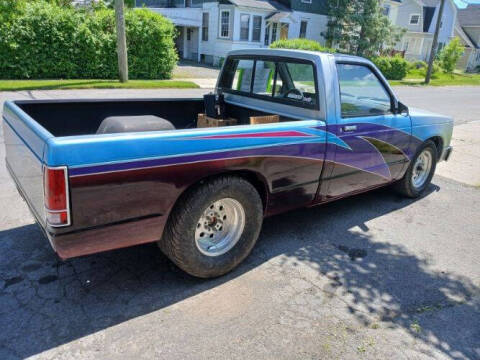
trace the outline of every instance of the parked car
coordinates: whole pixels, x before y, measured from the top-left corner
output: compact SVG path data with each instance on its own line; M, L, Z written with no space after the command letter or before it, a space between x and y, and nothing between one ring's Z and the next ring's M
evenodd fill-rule
M235 119L236 125L197 128L197 115L205 112L205 99L51 100L6 101L3 114L7 167L21 194L58 255L64 259L150 242L157 242L164 253L183 270L197 277L215 277L232 270L247 257L255 244L265 217L297 208L314 206L389 184L408 197L419 197L430 183L438 161L449 159L453 121L448 117L407 107L398 100L385 78L371 62L359 57L302 51L256 49L231 52L226 59L216 87L216 108L221 109L224 117ZM251 117L277 115L277 122L251 125Z

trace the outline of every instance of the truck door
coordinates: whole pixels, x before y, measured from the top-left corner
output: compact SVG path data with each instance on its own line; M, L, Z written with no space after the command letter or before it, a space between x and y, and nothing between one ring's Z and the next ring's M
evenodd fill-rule
M337 146L335 150L333 170L328 182L327 198L340 196L390 182L402 176L403 170L408 162L407 151L410 142L411 122L409 115L396 114L392 111L394 104L393 95L375 69L366 63L336 62L340 91L338 104L338 121L334 128L337 137L344 141L344 146Z

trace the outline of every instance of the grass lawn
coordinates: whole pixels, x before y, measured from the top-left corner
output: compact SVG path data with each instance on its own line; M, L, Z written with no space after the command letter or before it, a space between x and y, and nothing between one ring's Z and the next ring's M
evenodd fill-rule
M90 89L113 88L149 89L176 88L198 88L198 85L189 81L167 80L131 80L126 83L121 83L117 80L80 79L72 80L0 80L0 91L40 90L77 89Z
M460 85L480 85L480 74L474 74L454 73L453 75L442 73L434 75L430 81L430 85L435 86ZM391 85L424 85L424 79L420 73L416 71L409 73L405 79L397 81L395 80L391 80L389 81Z

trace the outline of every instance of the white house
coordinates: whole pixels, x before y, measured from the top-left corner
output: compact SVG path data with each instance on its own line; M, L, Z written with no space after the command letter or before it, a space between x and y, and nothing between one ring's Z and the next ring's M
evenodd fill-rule
M427 61L431 48L440 6L440 0L403 0L397 9L396 19L393 23L407 30L401 41L396 45L396 50L405 51L405 57L410 60L422 60ZM454 36L455 20L457 16L457 8L452 0L446 0L442 17L438 41L439 50L449 42Z
M178 27L179 35L176 40L177 48L181 58L188 59L209 64L217 64L230 50L246 48L268 47L270 43L278 39L295 38L307 38L324 43L322 32L326 30L327 20L324 0L173 0L136 0L136 7L144 6L169 18Z

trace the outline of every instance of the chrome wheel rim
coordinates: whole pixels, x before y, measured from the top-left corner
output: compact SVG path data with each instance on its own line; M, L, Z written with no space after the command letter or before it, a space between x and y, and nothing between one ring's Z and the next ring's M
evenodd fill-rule
M412 178L412 182L413 186L417 189L421 188L425 183L430 173L431 168L432 164L432 157L431 152L427 150L423 150L421 154L417 158L413 167Z
M227 252L234 247L240 238L243 232L245 224L245 212L243 207L237 200L230 198L225 198L216 201L207 207L197 222L195 232L195 242L198 249L201 253L207 256L219 256Z

